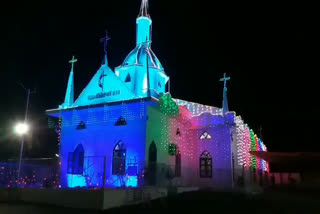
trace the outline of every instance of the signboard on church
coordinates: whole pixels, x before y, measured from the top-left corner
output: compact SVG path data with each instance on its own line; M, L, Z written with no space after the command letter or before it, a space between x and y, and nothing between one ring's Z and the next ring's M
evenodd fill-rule
M98 99L101 98L112 96L120 95L121 93L121 91L119 90L113 90L115 91L102 92L98 93L95 95L90 95L88 96L88 100Z

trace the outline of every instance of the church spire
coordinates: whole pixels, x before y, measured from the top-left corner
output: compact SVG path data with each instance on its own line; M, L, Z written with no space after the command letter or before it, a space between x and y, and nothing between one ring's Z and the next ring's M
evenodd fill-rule
M141 2L140 11L138 17L143 17L141 16L148 17L150 18L150 16L148 12L148 0L142 0Z
M224 73L224 77L219 80L224 82L223 95L223 102L222 107L223 115L225 115L225 113L229 111L228 105L227 92L227 88L226 84L229 79L230 81L230 77L226 77L226 73Z
M152 21L149 14L148 13L148 0L141 0L141 5L139 14L137 19L136 20L136 36L137 36L136 40L136 44L137 46L145 44L149 47L150 47L151 39L151 33ZM146 39L147 37L147 41L146 43Z
M77 62L77 58L76 60L74 56L73 56L69 63L71 63L71 69L68 81L68 83L65 98L64 102L61 107L64 108L66 108L71 107L74 101L74 74L73 70L74 66L74 63Z

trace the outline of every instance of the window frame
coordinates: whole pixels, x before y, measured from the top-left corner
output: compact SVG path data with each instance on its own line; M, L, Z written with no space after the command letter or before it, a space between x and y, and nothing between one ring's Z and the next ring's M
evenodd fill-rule
M68 153L67 172L67 174L79 175L83 175L84 167L84 149L82 145L83 144L78 144L78 145L74 151Z
M122 116L120 116L115 123L114 126L123 126L127 125L127 123L126 119Z
M200 178L212 178L212 158L211 154L208 151L204 151L200 156L199 160L199 164ZM203 166L204 168L204 169L202 168Z
M78 124L76 128L77 130L81 130L86 129L86 124L82 121L81 120L79 124Z
M113 151L112 162L112 175L125 175L126 173L126 154L127 150L123 142L121 140L119 141L118 141L114 147ZM115 155L116 153L116 157Z

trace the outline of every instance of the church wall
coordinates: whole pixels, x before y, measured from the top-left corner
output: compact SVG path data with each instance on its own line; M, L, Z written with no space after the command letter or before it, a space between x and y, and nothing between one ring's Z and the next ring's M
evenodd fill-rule
M233 169L234 181L235 185L236 185L240 186L242 181L241 180L245 179L246 175L248 172L246 165L247 161L245 148L244 137L244 131L245 131L243 122L241 118L242 117L237 116L235 120L236 123L234 127L231 128L232 140L232 144L233 164Z
M138 170L142 170L144 166L146 126L146 110L148 105L154 105L154 103L143 103L140 102L127 104L92 108L66 112L62 113L63 117L63 124L61 132L61 143L60 147L61 167L61 183L62 187L88 186L96 186L101 187L103 182L104 164L104 157L106 157L106 186L120 186L119 177L112 175L112 160L113 150L117 142L122 141L127 149L126 156L126 164L136 162L138 166ZM74 151L78 144L82 144L85 153L84 168L84 174L80 176L67 174L68 157L68 153ZM137 176L125 176L125 182L127 186L131 185L136 187L137 183ZM121 115L126 119L127 125L119 126L115 126L115 122L120 118ZM77 126L80 121L85 122L87 128L78 130Z
M132 91L134 92L137 97L141 96L142 97L146 97L147 95L147 90L148 86L147 79L146 67L141 65L131 65L127 66L124 66L116 68L116 75L118 75L121 81L123 81L126 86ZM159 97L160 92L161 93L165 93L166 79L168 78L159 69L155 68L149 67L149 72L150 88L150 92L153 97ZM126 78L128 74L130 74L131 82L125 82Z
M167 165L174 172L176 165L176 160L174 155L169 155L169 151L168 144L174 144L176 145L181 154L181 176L172 178L172 183L175 185L190 185L208 187L231 188L232 185L231 148L230 127L226 125L205 124L209 121L214 121L214 118L210 118L205 122L200 119L195 127L184 115L175 116L162 114L158 109L150 108L148 114L149 116L147 128L147 149L150 145L150 143L153 139L156 143L158 151L158 164L163 165ZM208 151L212 157L213 167L212 178L200 178L200 156L204 151ZM211 139L200 139L200 137L205 131L211 134ZM207 126L200 126L201 121ZM180 133L178 136L177 132L178 127ZM212 117L222 117L220 116L211 116ZM219 119L215 121L220 121ZM148 156L148 151L146 153Z
M216 188L230 188L232 185L232 162L231 151L230 132L230 128L225 125L210 125L208 126L199 128L195 130L196 135L194 140L197 142L198 146L197 154L198 160L198 169L197 176L200 186L210 186ZM200 162L200 156L204 151L208 151L212 158L212 178L200 178L200 168L199 170ZM200 137L205 131L211 135L211 139L200 139Z
M135 73L137 65L131 65L127 66L122 66L115 68L115 73L119 78L122 82L124 82L127 87L134 93L137 90L136 87L138 85L134 84L138 81L136 81L136 77ZM125 82L128 75L129 73L131 81L129 82Z
M169 129L168 124L169 120L168 116L164 115L155 107L149 107L148 110L147 132L146 139L147 143L146 144L146 164L148 164L149 147L153 140L155 142L157 149L157 162L160 163L167 164L168 162L168 158L166 157L166 153L168 149L168 140L167 138Z
M146 163L146 167L149 168L149 151L151 143L154 142L156 146L157 154L157 168L156 172L155 181L157 185L167 185L168 181L166 177L166 173L168 169L169 156L168 155L168 137L169 129L168 125L169 121L169 117L160 112L158 108L154 107L149 107L148 110L147 131L146 138L146 157L145 155Z
M161 93L165 93L166 92L165 89L167 78L163 72L156 68L149 68L150 80L150 88L153 89L152 91L151 89L151 95L158 97L158 95L159 94ZM155 90L158 92L157 93L156 95L154 91Z
M177 148L180 153L181 157L181 176L175 177L173 181L175 185L181 185L185 186L190 185L194 185L193 179L194 177L194 171L199 167L195 164L196 158L194 152L197 148L193 136L194 134L191 129L191 124L186 116L184 111L180 111L178 117L174 116L170 117L169 130L169 142L177 145ZM176 162L176 156L169 156L169 163L175 170Z
M131 83L126 83L130 89L135 95L137 97L146 97L147 93L147 81L146 70L144 66L140 65L129 65L127 66L122 66L117 68L116 70L119 74L120 79L124 82L128 74L130 74L131 79Z

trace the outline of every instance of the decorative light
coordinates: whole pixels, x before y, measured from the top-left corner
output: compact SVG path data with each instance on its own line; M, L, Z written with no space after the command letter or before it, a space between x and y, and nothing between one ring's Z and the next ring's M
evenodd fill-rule
M19 123L17 124L16 124L14 128L14 132L19 135L23 135L27 133L29 129L29 128L28 124L24 123Z

